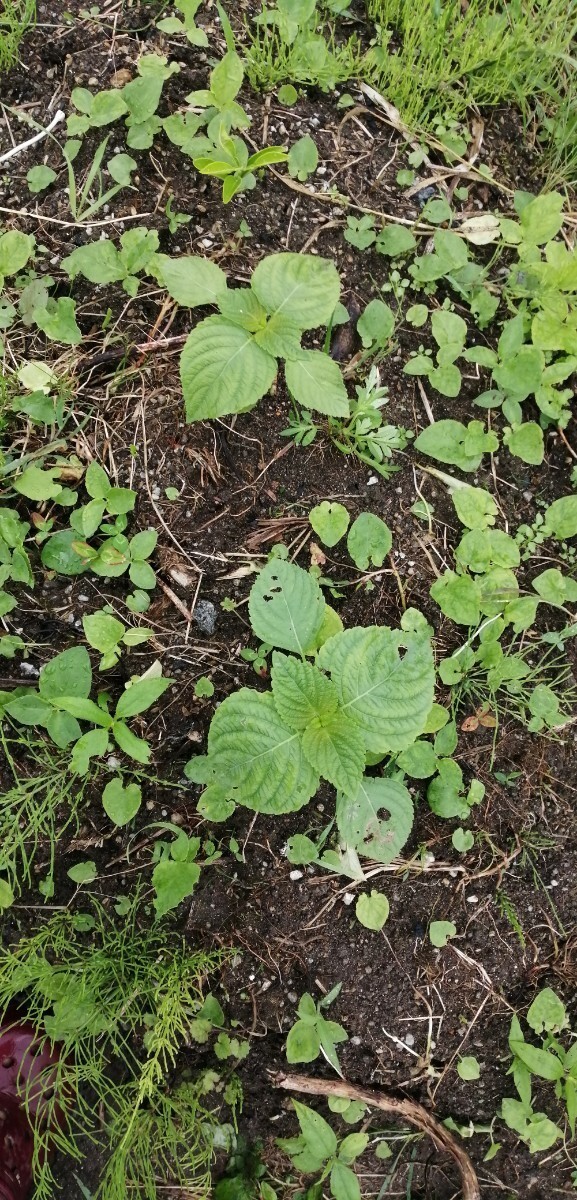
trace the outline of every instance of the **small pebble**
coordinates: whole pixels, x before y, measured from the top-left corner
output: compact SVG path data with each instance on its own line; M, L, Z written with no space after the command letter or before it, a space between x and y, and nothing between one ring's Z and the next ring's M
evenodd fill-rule
M414 1035L407 1033L404 1038L405 1043L408 1047L412 1047L414 1045L415 1041Z
M32 677L38 677L40 672L36 667L31 664L23 661L20 665L20 673L25 676Z
M208 636L214 635L217 617L217 611L215 606L212 602L201 599L197 601L194 609L193 618L201 632Z
M474 904L478 903L479 898L475 895L471 895L467 897L467 903Z
M291 881L296 881L303 878L303 872L299 870L294 870L290 872L289 877Z
M343 902L347 907L354 901L355 897L353 893L347 892L343 895Z

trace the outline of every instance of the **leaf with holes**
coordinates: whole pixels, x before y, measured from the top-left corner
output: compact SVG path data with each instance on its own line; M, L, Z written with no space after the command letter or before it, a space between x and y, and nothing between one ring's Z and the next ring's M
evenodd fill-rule
M318 583L311 575L295 565L282 560L271 560L260 573L251 590L249 600L249 617L254 632L261 641L304 656L314 644L322 624L325 611L325 601Z
M339 795L337 801L336 815L339 832L343 840L360 854L385 864L389 863L398 855L410 836L413 823L413 803L408 789L399 781L391 778L377 778L363 777L355 797ZM388 819L382 819L380 813L384 810L389 814Z
M318 505L312 508L309 514L309 520L313 529L325 546L332 547L343 537L347 530L349 523L349 515L345 506L337 502L330 502L325 500Z

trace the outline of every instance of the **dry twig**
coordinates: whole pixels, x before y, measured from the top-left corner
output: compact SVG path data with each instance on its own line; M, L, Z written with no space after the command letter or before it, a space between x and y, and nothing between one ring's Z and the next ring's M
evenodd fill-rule
M321 1080L306 1076L277 1074L273 1079L274 1085L288 1091L305 1093L310 1095L331 1096L358 1101L370 1107L398 1116L431 1137L437 1147L451 1155L461 1172L462 1200L481 1200L480 1189L475 1171L468 1155L446 1127L437 1121L424 1107L412 1100L393 1097L384 1093L358 1087L345 1081Z

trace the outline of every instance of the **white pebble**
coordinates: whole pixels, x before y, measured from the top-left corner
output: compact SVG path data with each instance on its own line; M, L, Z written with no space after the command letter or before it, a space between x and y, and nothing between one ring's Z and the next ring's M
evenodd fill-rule
M299 870L294 870L290 872L289 877L291 881L296 881L303 878L303 872Z
M39 670L32 664L23 661L20 665L20 673L25 676L32 677L39 677Z

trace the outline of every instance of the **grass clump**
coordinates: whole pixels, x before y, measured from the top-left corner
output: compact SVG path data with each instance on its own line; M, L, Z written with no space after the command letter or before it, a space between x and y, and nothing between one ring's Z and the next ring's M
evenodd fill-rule
M34 884L33 867L40 851L48 855L45 879L42 885L43 895L52 896L54 868L57 840L67 832L74 833L78 827L78 816L84 797L86 782L69 771L67 754L25 731L20 736L10 737L0 725L0 751L13 782L0 793L0 875L8 884L13 894L18 895L23 887ZM13 757L23 749L26 753L26 768Z
M251 85L256 88L268 89L287 83L315 86L327 91L334 89L337 85L362 74L362 52L357 36L337 40L327 17L313 2L305 3L290 9L285 2L274 8L264 8L254 21L254 28L247 29L249 39L245 55L246 72Z
M36 21L36 0L3 0L0 16L0 71L6 70L17 62L20 43L28 28Z
M365 60L374 84L395 104L409 126L427 128L437 117L464 118L469 108L515 103L526 113L531 102L539 99L555 107L560 102L564 71L569 59L576 26L575 8L561 0L514 0L511 4L494 0L471 0L465 7L457 0L369 0L368 15L377 23L378 41Z
M49 1144L80 1162L84 1158L82 1143L88 1138L110 1152L98 1195L103 1200L124 1200L130 1184L135 1194L154 1200L159 1189L169 1185L208 1192L216 1119L207 1106L206 1094L219 1078L213 1074L167 1091L179 1049L193 1040L206 1041L212 1026L211 1011L220 1007L214 997L206 1002L202 992L208 976L223 964L227 952L188 952L182 940L159 929L142 930L137 925L138 896L121 921L114 921L95 900L92 913L58 912L36 932L0 953L0 1019L25 1000L25 1013L38 1031L39 1040L59 1046L60 1060L41 1124L35 1124L34 1171L37 1200L49 1200L55 1183L46 1152Z

